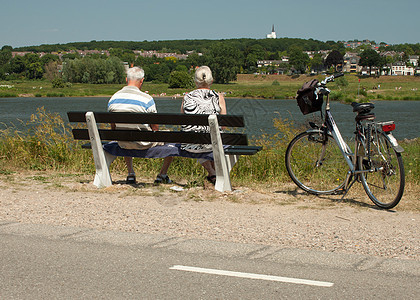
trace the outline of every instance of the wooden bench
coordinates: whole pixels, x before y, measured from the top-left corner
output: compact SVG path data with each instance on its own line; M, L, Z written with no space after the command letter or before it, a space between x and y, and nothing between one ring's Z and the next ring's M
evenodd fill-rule
M179 156L193 158L203 158L215 160L216 180L215 189L222 192L232 190L230 178L230 172L240 155L254 155L263 147L255 146L249 146L246 134L238 133L221 133L218 127L245 127L243 116L223 115L199 115L156 113L120 113L98 112L67 112L70 122L86 123L86 128L76 128L71 131L75 140L89 140L93 154L96 170L94 184L97 188L111 186L112 182L109 167L117 156L126 156L152 158L171 156ZM169 125L205 125L210 127L210 133L183 132L179 130L179 126L176 130L151 131L98 129L97 123L149 124ZM116 142L105 143L105 141L145 141L170 143L163 146L152 147L146 150L128 150L120 148ZM180 143L205 144L211 144L213 152L199 154L186 151L180 148Z

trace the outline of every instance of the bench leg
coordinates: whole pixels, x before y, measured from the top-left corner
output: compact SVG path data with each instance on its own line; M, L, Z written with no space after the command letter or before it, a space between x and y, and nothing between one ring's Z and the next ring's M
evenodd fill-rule
M98 188L107 187L112 185L112 181L111 176L109 171L111 163L118 157L113 155L112 155L104 151L105 161L105 168L101 167L102 168L96 168L96 171L94 180L93 184Z
M225 155L225 158L227 163L229 174L230 172L231 171L233 167L236 163L238 161L239 155Z
M224 153L223 145L221 137L218 123L216 115L210 115L208 119L209 121L210 132L212 143L212 147L215 167L216 175L216 180L215 189L221 192L232 191L231 183L230 178L230 171L227 160Z
M107 158L103 149L96 122L94 115L91 111L86 113L86 118L89 135L91 143L92 151L94 159L96 172L94 180L94 185L99 188L111 186L112 184L111 176L109 170L109 166L111 162L111 158Z

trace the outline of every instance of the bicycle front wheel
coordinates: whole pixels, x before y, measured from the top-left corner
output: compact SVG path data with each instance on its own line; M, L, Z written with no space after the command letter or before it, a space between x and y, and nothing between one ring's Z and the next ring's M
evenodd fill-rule
M396 206L402 198L405 184L405 173L401 154L395 151L390 142L387 138L384 133L376 133L376 137L372 139L370 147L370 157L367 152L363 156L359 156L359 168L367 172L361 173L361 178L364 189L371 200L378 206L386 209L390 209Z
M307 192L315 195L326 194L332 194L344 186L345 181L349 168L337 143L331 135L327 134L320 130L305 132L300 134L293 139L288 146L285 158L286 168L290 176L294 183Z

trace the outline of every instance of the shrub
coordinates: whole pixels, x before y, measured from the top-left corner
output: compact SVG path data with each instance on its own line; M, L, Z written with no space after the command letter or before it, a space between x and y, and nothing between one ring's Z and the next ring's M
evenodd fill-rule
M27 131L19 131L12 127L0 131L0 156L3 162L22 168L31 169L66 169L64 168L78 169L83 168L83 164L92 167L92 163L91 154L83 151L73 139L71 133L71 129L67 123L65 123L58 113L52 114L47 113L43 107L37 109L37 113L32 115L30 120L26 125Z
M10 98L17 97L17 93L4 92L0 92L0 97L6 98Z
M65 86L63 79L59 77L52 79L52 87L55 88L64 88Z
M349 85L348 80L344 77L340 77L336 79L335 78L335 82L337 86L342 87L347 87Z
M332 91L330 94L330 99L332 100L336 100L340 101L344 99L345 95L340 91Z

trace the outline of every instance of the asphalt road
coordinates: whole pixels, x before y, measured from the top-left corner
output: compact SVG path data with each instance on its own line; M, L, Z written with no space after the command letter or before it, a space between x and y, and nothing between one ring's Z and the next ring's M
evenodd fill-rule
M0 299L420 299L420 261L382 258L348 254L331 253L248 244L242 244L134 233L97 231L89 229L0 222Z

